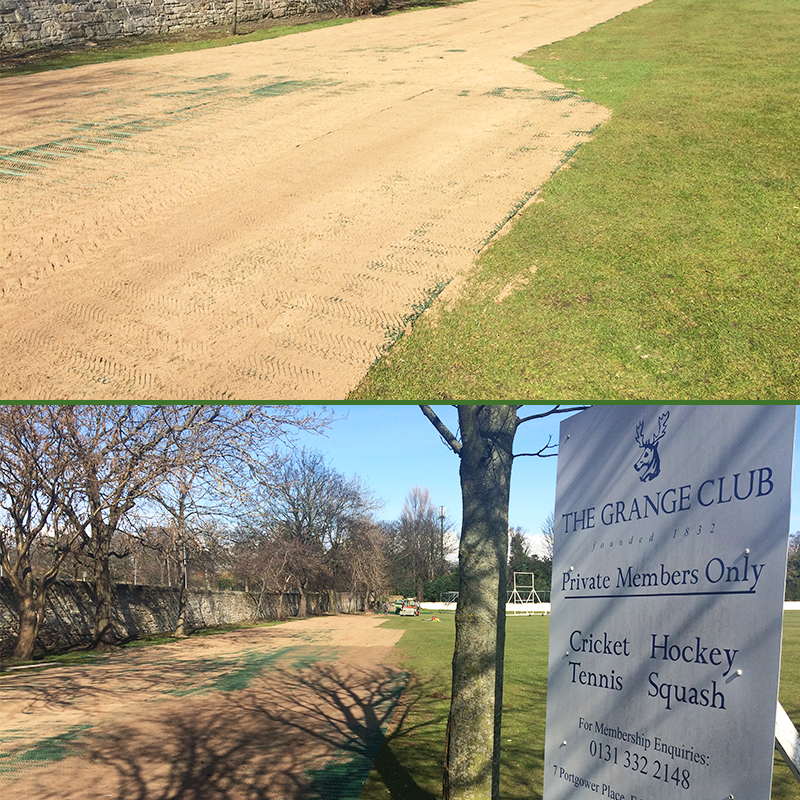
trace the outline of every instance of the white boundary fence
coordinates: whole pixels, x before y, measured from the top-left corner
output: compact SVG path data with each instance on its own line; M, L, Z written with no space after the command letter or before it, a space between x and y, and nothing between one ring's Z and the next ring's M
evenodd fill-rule
M507 603L506 610L509 616L513 610L518 614L550 614L550 603L545 602L541 603ZM455 611L456 607L456 602L431 602L423 601L420 605L421 611ZM784 611L800 611L800 601L788 601L784 603Z
M506 611L508 615L515 612L518 614L550 614L550 602L542 602L540 603L508 603L506 606ZM456 602L429 602L423 601L420 605L421 611L456 611Z

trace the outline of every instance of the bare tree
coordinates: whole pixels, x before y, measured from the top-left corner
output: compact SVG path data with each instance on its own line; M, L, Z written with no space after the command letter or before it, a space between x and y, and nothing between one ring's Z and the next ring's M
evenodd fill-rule
M389 586L389 572L387 539L380 525L369 520L354 523L344 547L344 560L348 574L349 588L353 595L363 598L365 609L374 606L387 594Z
M526 532L521 526L509 528L509 572L513 574L515 572L531 572L530 565L530 545L525 536Z
M203 584L206 589L219 588L219 583L224 573L229 573L232 566L232 557L233 541L229 524L224 520L217 518L207 518L202 521L197 532L197 551L195 559L199 570L203 573Z
M285 597L291 586L291 576L289 566L291 548L270 528L264 518L255 522L250 519L242 522L232 533L233 540L232 555L232 574L243 584L245 591L258 592L258 607L261 608L267 594L274 595L277 599L277 605L272 612L277 619L285 619L287 615Z
M197 481L202 461L181 463L170 476L169 474L154 495L157 500L170 514L175 532L175 540L182 562L178 613L174 636L179 637L185 636L185 618L188 584L187 552L195 543L190 531L190 519L201 513L196 506L196 498L192 493L193 484Z
M353 529L371 516L379 504L357 478L348 479L327 464L321 454L302 449L278 468L274 482L269 488L265 526L282 544L286 557L286 586L295 589L300 595L298 616L306 616L308 592L312 590L331 591L331 601L338 579L346 577L343 560L344 545Z
M190 429L176 442L177 460L175 468L156 487L150 496L171 515L176 534L176 544L183 566L176 636L185 636L185 616L188 585L187 554L200 548L198 520L220 514L234 518L251 510L253 497L260 493L260 487L272 480L275 471L284 460L280 446L292 443L297 430L320 432L327 424L327 416L311 414L298 407L223 407L217 415Z
M151 502L168 480L183 470L186 477L199 469L217 477L224 472L238 475L231 497L247 493L257 482L247 480L249 474L255 472L265 453L272 453L276 441L292 430L317 429L323 424L318 416L298 407L180 406L67 406L62 432L81 480L83 497L68 509L75 524L89 528L86 544L94 561L94 577L97 600L93 646L104 648L114 644L111 607L112 588L109 564L111 558L126 556L111 549L114 535L136 506ZM181 488L173 497L181 526L185 523L192 479L184 481L184 509L179 511Z
M556 407L546 412L518 418L516 405L463 406L457 406L460 438L453 434L428 405L420 407L447 445L460 459L460 478L462 493L462 528L459 552L460 575L453 668L451 708L447 726L443 788L444 798L499 799L499 776L508 545L508 509L512 463L516 456L529 455L544 456L554 454L550 441L534 453L513 454L514 437L520 424L552 414L576 410Z
M29 660L32 656L39 628L44 618L48 591L57 576L60 567L81 533L81 529L70 526L64 516L64 503L72 491L69 468L62 439L57 435L53 422L58 411L43 407L8 406L0 408L0 491L2 519L0 530L0 561L17 599L19 610L18 632L12 660ZM38 568L34 562L36 555L40 555Z
M114 536L125 518L139 502L176 467L179 456L176 445L182 434L193 427L216 417L220 407L86 406L67 406L63 418L61 432L80 480L83 495L70 504L67 511L75 526L87 531L86 544L93 561L96 602L93 647L104 649L114 645L110 559L123 556L111 548Z
M554 527L555 523L554 518L554 512L551 511L541 526L541 532L543 537L544 543L545 558L552 563L554 546Z
M414 486L407 496L402 510L397 530L401 550L400 555L416 587L417 600L424 600L423 593L424 582L432 580L445 571L446 547L438 510L431 500L428 489Z
M789 537L789 543L787 565L787 577L785 593L786 600L795 601L800 599L800 530Z

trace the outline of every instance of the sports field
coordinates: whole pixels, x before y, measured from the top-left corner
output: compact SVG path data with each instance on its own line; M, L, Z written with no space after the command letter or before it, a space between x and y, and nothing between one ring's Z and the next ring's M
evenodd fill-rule
M0 673L0 796L13 800L35 798L116 798L122 800L234 800L249 798L329 800L436 800L440 795L454 633L454 615L440 612L438 619L371 615L321 618L189 639L170 644L125 650L76 665ZM507 622L501 785L502 800L529 800L541 797L546 697L549 618L510 617ZM796 725L800 723L800 611L785 613L780 700ZM776 753L772 800L800 800L800 786Z
M0 83L1 293L0 313L0 396L6 399L332 399L345 397L383 350L438 293L472 265L475 257L544 182L608 116L608 111L513 60L534 47L575 34L641 4L640 0L476 0L468 3L379 18L267 41L2 79Z
M531 51L519 59L541 74L613 110L609 121L541 191L504 237L482 255L461 292L436 304L370 373L353 396L365 399L611 399L764 400L795 401L800 393L800 150L788 144L800 139L800 70L800 4L784 0L655 0L579 35Z
M321 798L343 800L359 796L408 675L387 664L387 657L403 631L378 628L384 617L350 616L313 619L190 639L170 644L124 650L77 666L23 669L0 673L0 795L5 800L115 798L119 800L175 800L182 799L248 800L252 798Z
M388 796L410 800L436 800L441 797L446 722L449 709L450 671L454 633L454 615L439 613L440 622L428 622L425 614L420 620L391 618L384 627L406 630L395 648L396 666L411 673L393 727L384 742L360 800L385 800ZM549 624L549 617L508 617L505 656L500 796L504 800L535 800L542 797ZM796 726L800 727L800 611L786 611L784 615L784 629L779 699ZM772 800L800 800L800 785L776 751L773 772Z

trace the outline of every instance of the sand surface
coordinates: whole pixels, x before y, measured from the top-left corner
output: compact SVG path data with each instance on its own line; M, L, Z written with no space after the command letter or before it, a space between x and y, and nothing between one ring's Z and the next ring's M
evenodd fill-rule
M403 631L378 628L385 617L367 615L319 618L207 637L194 637L178 643L117 652L101 663L43 670L19 670L0 675L0 795L6 800L91 800L112 797L118 800L221 800L357 797L373 762L407 676L384 663Z
M476 256L563 161L608 115L608 111L542 78L512 59L532 48L579 32L643 3L639 0L477 0L461 5L377 18L258 43L3 79L0 85L0 393L4 399L109 399L319 400L344 398L420 309L473 264Z

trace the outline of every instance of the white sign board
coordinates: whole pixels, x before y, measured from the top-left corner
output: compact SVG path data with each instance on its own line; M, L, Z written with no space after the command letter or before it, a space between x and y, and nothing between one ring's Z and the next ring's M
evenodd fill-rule
M771 785L788 535L795 408L791 406L599 406L569 418L561 423L556 500L544 785L544 800L607 798L614 800L695 799L768 800Z

